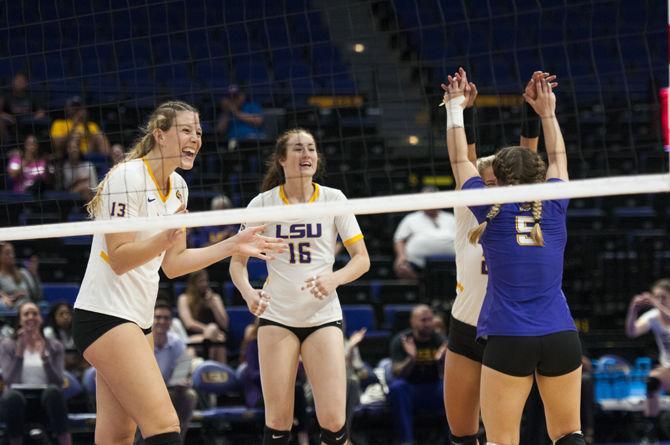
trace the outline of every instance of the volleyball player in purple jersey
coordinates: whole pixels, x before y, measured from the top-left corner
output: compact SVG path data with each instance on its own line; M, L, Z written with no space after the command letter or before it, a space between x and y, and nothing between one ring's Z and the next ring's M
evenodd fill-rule
M471 243L481 242L489 273L487 291L478 322L477 337L487 341L483 357L480 396L482 414L489 445L518 445L521 414L535 375L544 404L549 435L556 445L581 445L585 443L580 428L581 344L561 286L564 250L567 238L565 219L568 199L513 204L476 206L469 207L481 225L470 233ZM523 147L507 147L496 153L493 167L497 185L508 185L568 181L568 175L564 141L555 114L555 96L550 82L544 79L536 83L536 96L523 95L541 119L549 163L547 167L537 154ZM449 84L444 86L447 115L447 142L452 169L463 182L462 190L487 187L469 158L463 123L464 94L469 87L465 72L461 70L461 76L449 77Z
M456 222L456 236L454 241L457 275L456 297L452 307L449 325L449 341L444 370L444 401L450 433L450 445L477 445L480 420L480 380L484 346L476 340L477 322L486 292L488 276L481 245L468 243L468 233L479 225L475 217L467 207L456 207L454 211ZM489 156L477 159L475 129L475 117L473 107L477 94L475 83L470 82L465 94L467 100L464 113L464 126L468 148L468 160L476 166L485 183L489 186L496 186L496 181L492 166L495 156ZM520 145L536 152L540 130L540 117L525 103ZM536 95L535 82L545 79L556 87L556 76L536 70L532 75L524 91L534 99ZM456 189L460 189L463 183L456 172ZM462 69L453 76L461 78Z

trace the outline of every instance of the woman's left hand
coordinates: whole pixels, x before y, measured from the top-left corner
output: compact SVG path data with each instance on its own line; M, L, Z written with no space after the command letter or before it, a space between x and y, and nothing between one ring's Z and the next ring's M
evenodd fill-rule
M300 290L309 290L315 298L322 300L329 296L336 289L339 284L336 280L332 273L327 273L329 274L315 275L305 280L305 284Z
M271 253L281 253L285 251L287 247L285 240L278 238L267 237L259 234L265 230L266 226L261 226L246 228L230 239L235 242L235 254L248 257L254 257L266 260L272 260L275 258Z

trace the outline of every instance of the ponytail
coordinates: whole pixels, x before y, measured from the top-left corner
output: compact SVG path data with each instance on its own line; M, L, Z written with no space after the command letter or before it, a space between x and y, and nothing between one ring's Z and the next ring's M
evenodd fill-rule
M102 192L111 174L123 163L146 156L155 146L154 130L159 129L163 131L168 131L174 123L177 113L185 111L189 112L198 113L198 110L185 102L177 101L169 101L162 104L151 114L145 127L141 128L141 135L135 142L129 153L125 156L124 160L110 169L102 180L95 189L95 196L84 206L90 217L94 219L98 214L102 201Z
M497 216L501 208L501 204L494 204L489 211L486 216L486 220L483 222L476 228L470 231L468 235L469 242L473 245L478 243L489 222L496 216Z
M540 225L541 218L542 212L542 201L538 200L533 202L532 207L532 215L534 220L534 224L531 233L531 237L535 242L539 246L544 246L544 242L543 235Z

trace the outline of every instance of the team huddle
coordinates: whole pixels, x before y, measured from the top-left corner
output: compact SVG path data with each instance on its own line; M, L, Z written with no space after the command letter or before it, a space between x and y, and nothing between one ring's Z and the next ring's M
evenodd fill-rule
M154 357L151 327L161 268L170 279L198 270L231 256L230 276L253 314L259 317L258 348L265 413L263 444L288 444L293 421L294 385L300 360L312 387L322 444L346 444L349 436L346 419L346 377L342 315L336 288L360 278L371 266L364 238L354 215L298 220L287 210L285 218L257 224L243 224L238 235L203 248L187 248L185 229L157 230L94 236L86 273L75 306L72 328L77 348L97 370L95 443L131 443L138 426L146 444L180 444L179 422ZM480 406L488 444L518 444L521 413L535 378L543 399L549 436L556 445L585 444L580 424L581 344L561 287L568 199L455 208L456 236L457 295L452 310L444 372L444 401L453 444L478 445ZM519 146L505 147L492 156L477 159L473 107L478 91L461 68L442 85L447 118L446 143L457 189L568 181L566 150L556 116L555 76L536 71L525 88L524 101L528 114ZM198 111L183 102L166 102L149 117L144 133L124 160L107 174L87 208L95 219L169 215L187 211L188 187L176 169L190 170L203 142ZM249 208L347 200L342 191L313 182L323 163L313 134L300 128L288 130L278 138L259 194L248 204ZM246 265L250 256L267 260L269 276L261 290L250 284ZM338 237L351 258L343 268L333 271ZM537 154L540 127L544 136L548 163Z

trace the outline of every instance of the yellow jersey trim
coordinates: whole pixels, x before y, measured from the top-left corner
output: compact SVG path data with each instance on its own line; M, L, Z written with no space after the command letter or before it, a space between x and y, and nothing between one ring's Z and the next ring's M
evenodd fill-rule
M317 183L313 183L314 189L313 193L307 203L311 203L316 201L318 199L320 192L319 186ZM280 185L279 190L279 194L280 198L284 204L290 204L287 197L286 196L283 185Z
M458 292L462 292L464 291L464 287L461 282L457 282L456 285L456 291Z
M104 251L100 251L100 256L103 260L109 264L110 262L108 254Z
M161 200L164 204L166 202L168 197L170 194L172 188L171 185L171 180L168 175L168 191L165 195L162 193L162 189L158 182L150 165L146 157L141 157L149 174L155 186Z
M358 234L344 241L343 242L344 246L349 246L364 238L363 234Z

